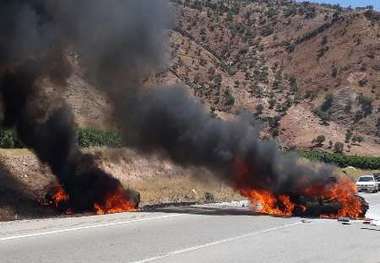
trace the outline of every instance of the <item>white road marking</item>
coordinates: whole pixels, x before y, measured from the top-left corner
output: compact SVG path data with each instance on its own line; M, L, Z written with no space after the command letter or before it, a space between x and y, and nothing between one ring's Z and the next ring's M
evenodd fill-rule
M44 236L49 235L68 232L97 228L104 227L129 224L141 222L145 221L149 221L163 219L184 216L184 214L172 214L170 215L169 215L153 217L137 219L126 221L121 221L117 222L107 223L92 225L77 227L62 229L56 230L37 233L33 233L29 234L12 236L6 237L0 237L0 242L3 241L7 241L11 240L27 238Z
M295 222L297 223L293 223L280 226L266 229L260 231L252 232L238 236L233 237L208 243L183 249L178 250L169 252L164 254L152 257L137 261L129 262L132 263L145 263L155 261L166 258L172 256L185 253L190 252L209 247L238 240L250 237L269 232L283 229L291 227L297 225L302 224L302 222Z

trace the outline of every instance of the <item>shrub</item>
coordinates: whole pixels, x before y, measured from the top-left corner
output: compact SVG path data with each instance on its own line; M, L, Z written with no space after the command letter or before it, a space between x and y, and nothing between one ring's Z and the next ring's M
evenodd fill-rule
M119 133L111 131L103 131L92 128L83 128L78 130L78 140L80 147L94 147L92 146L99 147L103 146L116 147L120 147L121 145L121 137Z
M14 130L8 129L1 129L0 132L0 148L23 148L23 144L21 142L18 138L17 135Z
M380 169L380 157L372 157L352 155L346 155L339 153L331 153L315 150L311 151L306 151L299 153L304 157L310 160L314 161L318 161L335 164L340 167L344 167L351 166L362 169L369 169L373 170Z
M350 129L349 128L346 132L345 137L345 143L349 143L350 142L353 135L353 131Z
M344 148L344 144L340 142L336 142L334 146L334 152L337 153L342 153Z
M226 90L225 91L225 95L224 93L226 101L226 105L231 106L233 106L235 103L235 99L233 95L232 95L230 90L228 89Z
M324 135L320 135L316 138L312 140L314 141L312 141L316 146L321 147L325 141L326 139Z
M364 138L362 136L356 135L354 137L353 135L352 142L354 143L358 143L359 144L364 141Z

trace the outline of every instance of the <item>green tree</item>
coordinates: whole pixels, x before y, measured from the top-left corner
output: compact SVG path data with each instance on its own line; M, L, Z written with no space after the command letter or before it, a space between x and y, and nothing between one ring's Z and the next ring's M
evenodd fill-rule
M353 135L353 133L352 129L348 129L346 132L345 137L345 143L349 143Z
M344 148L344 144L340 142L336 142L334 146L334 152L337 153L341 153L339 154L343 153Z
M322 146L326 139L324 135L320 135L312 141L315 145L315 146L320 147Z

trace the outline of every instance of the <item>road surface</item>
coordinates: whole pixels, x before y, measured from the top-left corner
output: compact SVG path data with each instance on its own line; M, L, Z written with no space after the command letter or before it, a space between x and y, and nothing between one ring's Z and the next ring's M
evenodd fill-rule
M58 263L81 262L102 263L106 262L139 263L154 262L171 262L176 263L205 262L250 262L308 262L341 262L380 263L380 226L364 224L360 221L355 221L346 226L335 220L324 220L320 219L304 220L297 218L277 218L266 216L254 216L247 208L225 205L210 205L198 207L169 208L158 211L97 216L12 222L0 224L0 263L7 263L38 263L53 262ZM380 220L380 194L362 194L369 202L371 207L368 214L372 217Z

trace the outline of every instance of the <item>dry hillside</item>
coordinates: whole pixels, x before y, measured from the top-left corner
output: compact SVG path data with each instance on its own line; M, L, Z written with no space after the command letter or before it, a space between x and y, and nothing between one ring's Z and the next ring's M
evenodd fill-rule
M159 73L155 78L160 84L167 85L178 83L184 83L194 95L210 106L210 110L223 118L247 110L252 113L252 118L261 119L266 125L267 134L278 139L282 146L289 148L310 148L321 147L326 150L333 150L335 142L344 142L344 151L351 154L380 155L380 21L380 13L364 8L356 10L345 9L335 6L300 3L282 0L240 0L218 1L178 0L170 2L176 19L173 29L168 32L170 42L168 51L171 58L168 72ZM73 106L79 125L106 128L112 126L112 110L104 97L87 83L77 67L65 92L66 100ZM314 140L319 136L323 136L325 141L319 144Z
M380 14L367 9L353 10L342 9L338 7L305 3L301 4L285 1L237 1L176 1L173 5L177 15L175 30L170 31L172 63L166 77L171 76L185 82L192 90L194 94L209 104L212 111L235 113L245 110L255 113L253 117L259 118L266 122L270 133L288 147L321 147L312 142L319 135L325 136L325 141L322 146L326 149L336 142L345 142L345 150L352 153L380 155L379 139L380 133L379 95L380 75Z

